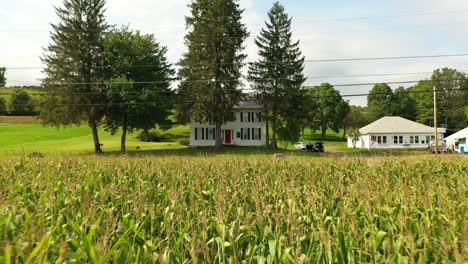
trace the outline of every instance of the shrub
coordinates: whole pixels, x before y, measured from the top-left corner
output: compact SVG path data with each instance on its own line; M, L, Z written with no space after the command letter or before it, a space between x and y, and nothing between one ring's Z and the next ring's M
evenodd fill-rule
M158 130L152 130L148 131L144 131L140 132L137 136L137 140L138 139L143 142L163 142L167 139L166 135L162 132Z
M190 140L188 139L179 139L178 142L179 144L185 146L189 146L190 144Z
M9 105L10 111L12 115L23 116L27 116L33 114L33 102L31 97L28 93L23 90L19 89L18 89L13 92L13 93L10 99Z
M5 115L7 112L7 108L6 101L5 99L0 97L0 115Z

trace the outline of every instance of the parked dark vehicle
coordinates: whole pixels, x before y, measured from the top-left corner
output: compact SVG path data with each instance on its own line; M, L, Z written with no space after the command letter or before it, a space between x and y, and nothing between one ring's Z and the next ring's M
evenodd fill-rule
M324 142L317 142L314 144L307 144L307 148L306 146L307 151L314 152L324 152L325 150L323 143Z

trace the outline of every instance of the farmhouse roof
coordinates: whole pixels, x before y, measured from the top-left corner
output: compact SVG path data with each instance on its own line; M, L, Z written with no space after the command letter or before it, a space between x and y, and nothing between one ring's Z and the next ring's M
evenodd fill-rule
M368 134L379 133L434 133L434 128L400 117L396 116L388 116L380 119L360 129L360 133L364 135ZM440 133L445 133L445 128L439 128Z
M457 132L446 138L445 137L446 141L448 139L454 139L467 138L468 136L468 127L464 129Z
M234 109L262 109L263 107L263 106L259 101L255 101L248 100L244 101L240 101L239 104L234 107Z

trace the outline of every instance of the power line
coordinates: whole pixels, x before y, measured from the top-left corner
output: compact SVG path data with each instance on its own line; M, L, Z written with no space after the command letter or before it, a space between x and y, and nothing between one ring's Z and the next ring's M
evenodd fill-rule
M463 13L468 12L468 10L446 10L444 11L432 11L410 12L405 12L401 14L378 16L349 17L348 18L314 19L301 19L293 20L292 24L317 23L342 22L352 21L373 20L381 20L399 18L406 17L423 16L427 16L445 14ZM37 32L50 32L51 29L29 30L14 30L0 29L0 33L7 33L16 32L14 33L22 32L26 33ZM264 23L247 23L246 26L255 26L264 25ZM173 26L162 26L157 28L168 28L168 30L172 30ZM88 30L71 30L77 32L91 32ZM176 26L176 28L184 28L187 26ZM157 29L153 27L152 30Z
M114 106L143 105L149 105L153 104L162 105L166 104L169 105L173 105L177 102L161 101L147 101L145 102L119 103L83 103L61 104L33 104L13 105L10 106L14 107L50 107L73 106ZM395 93L387 93L383 92L381 93L372 93L352 94L325 96L310 96L307 98L317 99L342 97L342 98L353 97L360 97L372 95L391 95ZM438 92L442 92L446 90L441 89L431 90L413 91L406 91L403 93L410 94L429 93ZM181 101L190 104L194 104L197 102L194 100ZM464 91L468 89L458 88L457 89L453 89L450 91ZM256 100L240 100L243 101L258 101ZM299 98L299 96L295 96L295 98Z
M307 76L306 79L327 79L346 78L369 77L397 76L409 75L413 75L432 74L434 71L422 71L420 72L409 72L393 73L371 74L342 75L334 75L312 76ZM137 81L133 82L99 82L77 83L53 83L47 84L52 86L69 85L94 85L117 84L147 84L168 83L165 81ZM265 78L259 79L242 77L241 80L250 81L263 80L267 81L274 80L291 80L288 78ZM195 80L191 81L185 81L189 83L204 82L208 83L219 82L229 82L233 80ZM9 80L8 83L22 84L22 82ZM181 81L181 78L172 78L168 81ZM460 72L468 72L468 70L460 70ZM22 85L25 86L35 86L33 85Z
M412 81L404 81L382 82L360 83L336 84L331 84L331 86L336 87L347 87L366 86L370 86L380 84L404 84L419 83L419 82L426 83L430 83L434 81L430 80L414 80ZM28 93L29 95L42 96L62 96L83 95L105 95L110 93L102 92L94 92L72 93L49 93L46 92L42 93ZM234 91L232 90L241 91L255 91L255 88L241 88L237 89L231 88L233 89L224 89L224 91ZM177 92L177 90L168 90L164 91L153 91L154 94L164 94L166 93L171 94ZM462 81L465 79L444 79L440 81ZM198 88L200 89L194 89L190 91L209 91L209 88L204 89ZM2 92L0 95L12 95L14 92ZM140 91L138 92L128 92L125 94L140 94L145 91ZM305 88L316 87L314 86L303 86ZM115 92L109 94L117 94L120 92ZM456 88L451 90L457 90ZM351 94L347 96L352 96Z
M459 53L457 54L449 54L427 55L400 56L378 57L372 57L350 58L328 59L319 59L305 60L304 63L312 63L335 62L365 61L395 60L410 59L437 58L460 57L464 57L468 56L468 53ZM141 68L160 67L160 65L148 64L144 64L140 65L121 65L91 66L81 66L78 68L100 68L104 69L119 68ZM233 65L246 66L250 64L257 63L255 62L248 62L244 63L205 63L186 65L184 66L195 67L200 67L214 65ZM4 67L8 70L25 70L40 69L44 69L44 67L32 66L34 67L13 67ZM287 62L279 62L278 65L288 65L293 63ZM178 63L173 66L183 67Z

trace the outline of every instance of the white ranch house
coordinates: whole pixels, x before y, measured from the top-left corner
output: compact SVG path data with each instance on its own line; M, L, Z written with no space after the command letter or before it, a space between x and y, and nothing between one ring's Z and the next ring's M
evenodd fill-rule
M227 123L222 126L221 136L224 145L241 146L266 146L266 122L262 116L263 106L254 101L241 101L238 106L235 107L235 120ZM190 147L208 147L215 146L215 126L212 124L208 124L202 123L192 120L190 124Z
M384 117L360 129L361 137L355 144L355 148L376 149L424 149L428 147L430 141L434 141L434 128L409 120L399 117L392 117ZM443 128L438 128L438 134L439 142L443 142L444 135L446 130ZM354 146L351 138L348 136L348 148L353 148Z
M445 139L446 144L447 148L453 151L455 151L462 154L468 153L467 145L468 131L468 127L446 138Z

